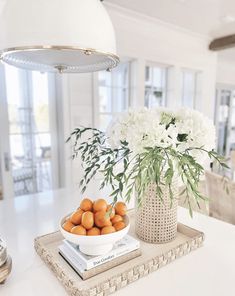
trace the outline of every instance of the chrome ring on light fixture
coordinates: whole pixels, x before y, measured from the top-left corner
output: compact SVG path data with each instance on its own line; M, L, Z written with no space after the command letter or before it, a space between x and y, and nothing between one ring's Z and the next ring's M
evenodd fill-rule
M1 59L2 61L11 65L30 70L37 70L49 72L70 73L79 73L99 71L104 69L109 70L117 66L120 60L118 56L110 53L104 52L89 48L76 47L70 46L48 46L33 46L17 47L6 49L1 51ZM51 51L51 63L44 63L41 57L41 51ZM28 59L28 54L25 55L25 52L30 52L30 55L33 61L29 61L24 57L27 55ZM92 65L88 65L87 60L92 55ZM60 54L61 51L67 52L67 56L63 53L63 61L61 60L62 58ZM72 55L73 59L72 63L69 63L70 55ZM77 57L77 60L73 57Z

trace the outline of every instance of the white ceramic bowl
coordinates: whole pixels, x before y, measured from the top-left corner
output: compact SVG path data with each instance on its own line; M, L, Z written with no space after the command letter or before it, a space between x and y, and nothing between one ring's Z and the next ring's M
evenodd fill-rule
M112 250L113 246L114 243L120 240L128 233L130 226L129 220L128 216L124 216L124 219L126 226L125 228L121 230L114 233L102 235L94 236L85 236L73 234L66 231L62 228L63 223L64 223L71 214L63 218L60 223L60 230L65 239L79 246L80 251L84 253L85 254L94 256L98 255L102 255L107 253Z

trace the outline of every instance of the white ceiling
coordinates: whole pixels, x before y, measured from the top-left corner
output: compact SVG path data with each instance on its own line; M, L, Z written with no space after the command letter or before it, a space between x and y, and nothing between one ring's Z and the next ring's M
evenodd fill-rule
M120 6L161 20L184 28L203 35L214 37L235 33L235 0L105 0L105 2L109 2Z

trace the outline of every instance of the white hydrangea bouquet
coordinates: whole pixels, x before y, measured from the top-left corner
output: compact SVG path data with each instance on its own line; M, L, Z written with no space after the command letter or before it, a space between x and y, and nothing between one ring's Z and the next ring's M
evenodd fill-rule
M137 192L138 199L138 203L141 204L145 192L149 185L154 182L156 185L156 194L161 200L162 192L162 186L167 186L169 193L169 198L173 200L174 196L172 189L173 178L176 176L181 179L185 186L184 192L191 215L192 211L191 203L192 199L199 205L199 201L207 199L199 192L198 187L199 182L204 172L203 164L206 158L216 161L223 167L227 167L223 158L214 151L215 143L215 129L212 121L207 118L199 112L185 108L175 112L165 109L147 109L145 108L137 110L130 110L119 115L110 125L106 133L94 128L76 128L67 141L73 140L73 159L81 155L82 164L84 169L84 175L80 183L83 193L86 189L87 185L98 172L104 175L101 185L101 189L106 186L111 186L112 191L111 194L114 204L120 196L128 203L134 191Z

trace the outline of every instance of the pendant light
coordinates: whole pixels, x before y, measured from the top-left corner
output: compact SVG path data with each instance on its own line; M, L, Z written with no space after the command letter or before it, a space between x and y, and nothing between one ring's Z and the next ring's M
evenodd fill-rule
M116 53L116 45L114 29L109 16L100 0L0 0L0 57L1 61L20 68L45 72L58 72L73 73L90 72L102 70L109 70L117 66L119 59Z

